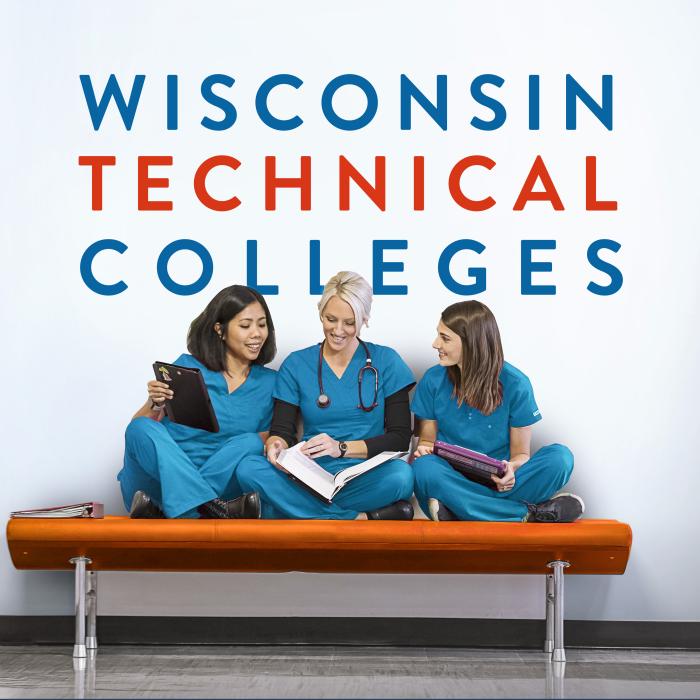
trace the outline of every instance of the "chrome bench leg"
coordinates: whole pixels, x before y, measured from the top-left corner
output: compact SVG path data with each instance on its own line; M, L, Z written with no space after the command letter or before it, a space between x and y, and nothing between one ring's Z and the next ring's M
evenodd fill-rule
M545 661L545 698L553 700L563 700L565 697L565 673L566 663L554 663L550 660Z
M87 574L87 625L86 648L89 650L97 650L97 645L96 623L97 613L97 572L90 570Z
M546 633L544 645L544 652L551 655L554 648L554 578L553 574L547 574L545 578L546 585L545 608L545 619Z
M554 619L553 623L554 631L554 642L552 654L552 662L566 662L564 646L564 569L570 566L569 562L563 561L552 561L547 566L553 569L553 597Z
M74 564L75 568L75 609L76 613L75 622L75 641L73 653L73 658L86 658L85 620L86 608L86 564L91 563L89 558L80 556L70 559L70 563Z

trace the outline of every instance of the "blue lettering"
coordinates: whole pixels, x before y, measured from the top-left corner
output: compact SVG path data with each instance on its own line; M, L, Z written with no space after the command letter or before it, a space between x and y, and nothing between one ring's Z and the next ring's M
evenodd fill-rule
M257 275L258 265L258 259L257 240L248 240L246 243L247 259L247 286L252 287L262 294L271 295L277 295L279 292L279 287L276 285L267 285L259 284Z
M167 106L167 130L178 130L178 75L168 75L166 84Z
M613 240L607 239L599 239L591 244L588 249L587 254L588 262L596 269L607 274L610 278L610 283L606 287L590 281L586 289L596 295L607 296L614 294L619 291L622 286L623 280L623 276L620 270L615 266L599 258L598 253L602 250L611 250L616 253L620 250L621 244Z
M276 130L283 131L293 130L301 125L304 121L297 115L287 119L280 119L272 115L268 109L267 100L272 89L279 85L289 85L297 89L303 84L303 81L294 75L286 74L279 74L269 78L262 83L256 94L255 102L256 110L260 119L268 126Z
M552 285L534 285L532 282L532 272L548 272L552 271L552 262L534 262L532 259L532 250L552 250L556 249L556 240L523 240L521 243L521 295L556 295L556 286Z
M494 85L500 88L504 84L504 79L497 75L491 74L484 74L477 77L471 84L471 95L477 103L493 111L494 117L489 121L474 116L469 124L480 130L490 131L498 129L505 123L507 114L505 107L497 100L486 95L482 91L483 85Z
M94 276L92 269L92 264L94 259L98 253L104 250L113 250L121 254L127 250L127 246L123 242L113 239L102 239L92 244L86 249L81 258L80 265L80 273L84 283L92 291L101 295L110 296L118 294L124 291L128 288L127 284L122 280L113 284L105 284L98 281Z
M233 104L224 98L217 95L213 92L213 87L220 84L230 88L234 85L235 79L224 74L212 74L203 81L201 87L201 92L202 96L206 102L222 110L224 114L223 118L217 121L205 116L201 121L202 126L208 129L216 131L222 131L231 127L235 122L237 118L237 113Z
M195 294L204 289L211 279L213 272L213 261L208 251L203 245L196 241L188 239L180 239L168 244L162 251L157 261L157 274L163 286L172 293L184 296ZM200 277L193 283L186 285L176 283L170 276L168 270L168 264L173 254L183 250L188 250L195 253L199 257L202 264L202 271Z
M384 262L384 250L405 250L408 246L408 240L373 240L373 291L375 295L408 295L408 287L405 285L384 285L384 272L402 272L404 268L404 262Z
M444 286L453 293L463 295L475 295L486 291L486 268L478 268L468 267L467 272L470 277L474 278L475 282L468 285L459 283L451 276L450 265L455 254L465 249L480 254L485 250L485 246L480 242L469 239L461 239L453 242L446 247L441 254L438 263L438 274Z
M613 128L613 75L602 75L602 101L599 105L581 86L572 76L567 74L566 79L566 130L577 130L577 121L576 102L578 98L610 132Z
M324 286L321 282L320 277L320 240L309 240L310 248L309 247L310 261L309 294L314 295L322 295Z
M540 80L539 75L530 75L528 79L529 87L529 101L528 105L529 109L528 122L528 126L529 130L539 130L540 126Z
M97 102L90 75L84 74L79 77L93 126L95 131L99 130L108 106L113 97L118 109L126 130L131 130L137 107L145 80L145 75L136 75L131 89L128 104L125 100L115 75L111 73L99 103Z
M377 93L371 83L363 77L355 74L346 74L337 77L328 83L322 94L321 104L323 113L330 124L336 128L348 131L357 130L362 128L372 121L377 111L378 105ZM332 100L337 90L346 85L353 85L360 88L364 93L367 99L367 105L363 114L354 119L343 119L336 114L333 108Z
M437 97L435 105L428 99L406 75L402 74L400 86L400 130L408 130L412 129L411 118L411 99L415 100L438 126L443 130L447 130L447 75L436 75L436 82Z

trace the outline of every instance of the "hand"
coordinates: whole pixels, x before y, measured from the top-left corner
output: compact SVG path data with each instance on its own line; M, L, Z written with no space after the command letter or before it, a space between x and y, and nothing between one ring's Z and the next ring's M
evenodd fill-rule
M340 451L339 442L335 440L325 433L322 433L305 442L300 451L304 454L312 459L316 459L323 456L340 457Z
M286 472L288 471L276 461L281 451L286 448L286 443L280 438L272 435L266 442L264 450L268 460L272 465L281 471Z
M414 458L418 458L433 453L433 445L427 444L419 444L413 454Z
M173 398L174 393L168 384L156 380L152 380L147 383L148 396L153 410L160 410L164 405L165 401ZM158 408L153 408L154 403Z
M499 478L494 475L491 476L492 480L497 484L497 489L499 492L503 492L512 490L515 484L515 475L513 463L503 459L503 463L506 468L506 472L502 478Z

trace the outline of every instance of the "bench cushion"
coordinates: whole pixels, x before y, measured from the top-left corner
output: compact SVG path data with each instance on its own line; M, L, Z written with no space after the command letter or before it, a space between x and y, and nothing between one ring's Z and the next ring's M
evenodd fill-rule
M90 570L183 571L389 573L474 573L545 574L549 560L569 560L568 574L623 574L628 560L632 537L629 525L613 520L583 520L567 524L484 522L379 521L155 520L131 520L127 517L108 516L103 519L10 519L7 528L7 538L13 563L17 569L71 570L70 558L82 555L91 558Z

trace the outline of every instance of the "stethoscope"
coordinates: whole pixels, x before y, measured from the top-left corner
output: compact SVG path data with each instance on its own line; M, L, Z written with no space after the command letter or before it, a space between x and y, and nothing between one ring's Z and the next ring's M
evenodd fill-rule
M379 376L378 370L373 366L371 356L368 348L364 341L358 338L359 343L362 345L366 355L366 360L365 365L361 367L358 373L358 396L359 402L357 407L368 413L378 406L377 400L378 396ZM317 404L319 408L327 408L331 402L330 398L324 391L322 375L323 350L325 343L325 339L319 346L318 375L319 395L317 399ZM363 376L367 371L374 375L374 396L371 405L365 405L363 401L362 390Z

